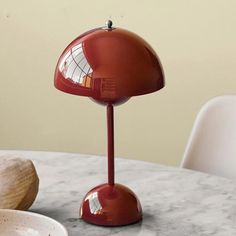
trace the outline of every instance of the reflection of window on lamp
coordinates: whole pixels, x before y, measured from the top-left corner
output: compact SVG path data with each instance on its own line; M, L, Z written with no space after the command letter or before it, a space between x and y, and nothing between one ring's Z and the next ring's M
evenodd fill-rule
M103 94L103 96L107 97L111 96L115 96L116 94L116 84L115 80L114 80L110 78L105 78L102 80L101 87Z
M91 86L91 75L93 71L88 62L83 52L83 48L81 44L78 44L78 45L72 48L65 56L61 62L59 66L60 71L62 72L65 78L71 80L75 83L80 85L83 87L90 88Z
M90 212L93 214L98 214L99 212L102 208L98 199L98 197L97 192L94 192L94 193L90 195L88 201L89 199L89 204Z

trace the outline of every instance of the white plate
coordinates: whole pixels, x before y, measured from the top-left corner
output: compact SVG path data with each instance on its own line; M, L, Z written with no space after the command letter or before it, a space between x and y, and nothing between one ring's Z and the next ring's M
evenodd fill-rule
M0 236L68 236L67 229L66 231L65 227L58 222L48 217L38 214L29 212L13 210L9 210L1 209L0 212Z

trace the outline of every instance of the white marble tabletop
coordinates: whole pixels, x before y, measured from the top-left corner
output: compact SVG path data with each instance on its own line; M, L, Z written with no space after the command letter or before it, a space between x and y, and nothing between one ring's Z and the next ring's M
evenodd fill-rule
M30 210L53 218L65 225L69 232L69 236L130 236L134 235L141 236L193 236L197 235L202 236L208 235L221 236L232 236L236 235L236 182L223 178L183 169L165 166L145 162L116 158L116 178L117 182L128 186L137 194L141 202L143 210L143 221L133 225L120 227L112 227L112 228L96 226L84 223L79 217L79 207L83 197L91 188L101 183L106 182L106 158L98 156L53 152L11 151L7 151L1 150L0 155L9 154L28 158L34 161L40 180L40 190L36 201Z

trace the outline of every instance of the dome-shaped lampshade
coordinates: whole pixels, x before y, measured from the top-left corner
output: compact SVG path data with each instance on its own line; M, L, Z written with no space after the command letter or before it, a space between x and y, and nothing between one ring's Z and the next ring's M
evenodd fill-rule
M56 88L65 92L77 95L86 96L90 97L102 103L107 102L118 103L126 100L130 97L150 93L156 91L164 87L164 78L162 68L159 60L155 52L148 43L137 35L124 29L115 28L111 27L94 29L83 34L70 43L66 48L60 57L56 68L54 84Z

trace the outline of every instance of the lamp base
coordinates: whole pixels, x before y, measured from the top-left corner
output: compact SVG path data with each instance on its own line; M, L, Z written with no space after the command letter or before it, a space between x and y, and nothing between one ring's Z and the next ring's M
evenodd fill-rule
M135 194L128 188L122 185L118 184L111 185L107 184L103 184L94 188L87 193L81 205L80 211L80 215L83 220L89 223L104 226L119 226L126 225L138 222L142 219L142 209L139 201Z

